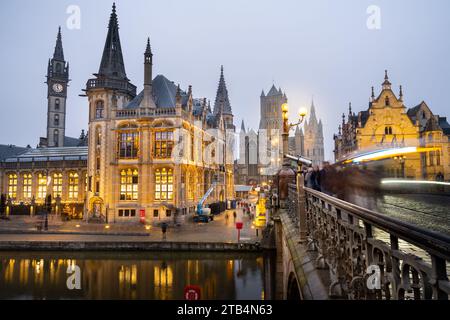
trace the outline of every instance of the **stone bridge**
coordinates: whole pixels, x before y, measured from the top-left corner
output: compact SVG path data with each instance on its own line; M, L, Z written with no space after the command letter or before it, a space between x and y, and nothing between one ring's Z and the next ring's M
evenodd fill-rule
M273 238L277 248L275 287L275 299L321 300L326 299L381 299L385 300L408 299L439 299L448 300L450 293L450 283L448 279L450 254L450 237L424 229L419 227L343 201L320 192L298 186L302 186L302 178L297 177L297 183L287 185L283 194L283 187L279 185L279 199L271 205Z

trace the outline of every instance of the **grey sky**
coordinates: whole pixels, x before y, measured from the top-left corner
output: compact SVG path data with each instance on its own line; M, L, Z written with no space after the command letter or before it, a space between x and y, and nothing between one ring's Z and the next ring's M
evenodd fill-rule
M267 92L273 81L287 93L293 115L301 106L309 106L313 95L319 116L323 119L327 158L331 159L333 146L332 135L336 132L343 112L347 113L348 102L352 101L354 111L366 110L372 85L379 91L385 68L389 70L390 79L397 93L399 84L403 84L406 106L411 107L425 99L434 113L450 116L447 94L450 90L450 2L445 0L423 1L400 0L282 1L249 1L177 0L161 1L119 0L117 4L122 45L128 77L141 89L143 80L143 53L145 49L146 37L150 35L154 58L154 74L163 74L185 88L192 83L195 97L205 96L213 102L219 78L220 64L224 65L226 79L237 127L244 117L247 127L257 128L259 121L259 98L262 88ZM78 136L82 128L87 129L87 98L78 97L88 78L98 70L112 4L111 0L82 1L48 0L2 0L0 4L0 68L2 75L0 82L1 98L0 143L36 146L39 136L45 136L46 110L47 106L45 80L47 62L53 52L58 25L62 26L65 58L70 62L71 82L69 90L67 136ZM79 5L81 9L81 30L68 30L66 26L68 5ZM381 30L369 30L366 26L368 5L378 5L381 9Z

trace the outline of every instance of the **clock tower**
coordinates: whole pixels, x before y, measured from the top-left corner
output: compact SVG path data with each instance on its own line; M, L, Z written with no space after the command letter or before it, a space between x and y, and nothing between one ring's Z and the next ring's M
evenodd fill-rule
M66 109L67 91L69 79L69 63L64 60L61 32L61 28L59 27L55 48L53 56L49 61L47 74L48 98L47 127L46 147L63 147L64 143L66 119Z

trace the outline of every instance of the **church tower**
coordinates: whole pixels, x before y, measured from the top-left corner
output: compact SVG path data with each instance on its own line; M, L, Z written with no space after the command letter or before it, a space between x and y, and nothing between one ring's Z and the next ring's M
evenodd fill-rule
M48 64L47 79L46 83L48 88L48 100L47 123L47 131L46 142L42 144L49 147L63 147L64 143L66 119L66 110L67 90L69 81L69 63L65 61L64 56L62 43L61 28L59 28L53 57L49 60Z
M314 165L321 165L324 160L324 147L323 126L322 121L317 119L316 113L316 109L313 100L311 107L309 121L305 121L304 130L304 135L300 132L295 134L299 136L303 136L303 149L301 154L312 160Z

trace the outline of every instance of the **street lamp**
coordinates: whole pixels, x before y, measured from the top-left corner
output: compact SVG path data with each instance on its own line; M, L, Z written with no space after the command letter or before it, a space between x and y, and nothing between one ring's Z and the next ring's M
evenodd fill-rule
M282 133L283 141L283 155L287 155L289 151L289 134L290 130L297 127L302 124L306 117L307 113L307 109L302 107L299 111L298 115L299 117L297 122L295 123L289 123L289 107L287 103L286 103L281 106L282 111L283 125L283 135Z

